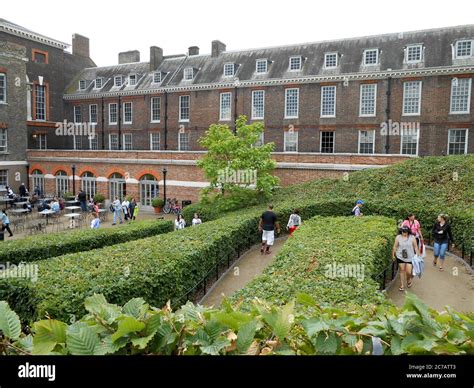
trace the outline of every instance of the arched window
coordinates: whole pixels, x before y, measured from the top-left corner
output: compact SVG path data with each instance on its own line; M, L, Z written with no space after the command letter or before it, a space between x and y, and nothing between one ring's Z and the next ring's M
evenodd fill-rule
M40 170L36 169L32 171L32 177L33 189L39 188L40 192L40 195L44 194L44 184L45 186L44 180L44 176L42 172Z
M109 178L109 192L110 198L113 202L116 196L121 202L123 199L126 195L126 182L123 176L119 173L113 173Z
M89 172L84 172L81 176L81 186L82 190L86 193L88 199L92 198L96 195L97 189L96 179L93 173Z
M56 173L55 177L56 185L56 192L57 196L62 197L64 196L64 193L69 191L69 178L66 172L61 170Z
M154 176L150 174L146 174L140 178L140 202L142 206L147 207L151 207L151 203L153 199L158 196L159 190L158 182Z

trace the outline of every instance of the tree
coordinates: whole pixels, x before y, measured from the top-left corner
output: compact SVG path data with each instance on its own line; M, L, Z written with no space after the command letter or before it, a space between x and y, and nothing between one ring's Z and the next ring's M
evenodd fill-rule
M199 144L208 150L207 154L196 164L203 169L206 177L210 182L210 189L220 188L223 193L237 191L243 188L255 188L258 193L268 196L279 182L278 178L270 173L276 168L276 163L271 157L271 153L274 149L274 143L269 143L262 145L256 145L264 129L263 123L258 122L247 125L247 117L242 115L237 119L235 133L225 124L214 124L210 126L205 135L199 140Z

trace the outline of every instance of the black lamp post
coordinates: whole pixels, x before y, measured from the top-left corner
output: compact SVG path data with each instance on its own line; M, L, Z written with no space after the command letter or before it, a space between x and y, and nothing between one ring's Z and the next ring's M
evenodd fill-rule
M166 204L167 197L166 196L166 175L168 171L166 167L164 167L162 171L163 173L163 195L164 203Z
M75 198L76 193L75 182L76 166L73 164L71 168L72 168L73 182L72 180L73 186L73 194Z
M26 164L26 170L27 184L27 188L29 194L30 192L30 186L29 169L30 168L29 164Z

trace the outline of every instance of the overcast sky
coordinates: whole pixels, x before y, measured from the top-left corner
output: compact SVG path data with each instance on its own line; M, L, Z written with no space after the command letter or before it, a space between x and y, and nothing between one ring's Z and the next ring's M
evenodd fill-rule
M133 0L82 0L75 2L52 0L2 0L0 17L45 35L70 44L72 34L77 32L90 38L91 58L100 66L117 64L117 52L136 49L141 51L141 61L149 61L149 46L155 45L163 48L165 55L186 53L188 46L199 46L202 54L210 53L212 40L218 39L226 44L228 50L236 50L395 32L406 31L474 23L474 0L452 0L448 3L433 1L402 0L392 1L371 0L347 1L336 0L321 2L314 0L234 0L230 1L192 0L159 1Z

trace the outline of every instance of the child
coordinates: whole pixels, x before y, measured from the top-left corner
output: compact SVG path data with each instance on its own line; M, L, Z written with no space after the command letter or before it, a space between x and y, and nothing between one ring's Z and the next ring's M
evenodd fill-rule
M196 226L201 224L202 222L202 220L200 219L198 214L196 213L195 212L194 217L192 221L192 226Z
M295 230L301 225L301 218L299 215L299 210L297 209L296 208L290 216L289 219L287 226L287 230L289 230L289 234L292 235Z
M136 202L133 210L133 220L136 220L137 216L138 218L139 210L139 204L137 203Z
M97 213L94 213L94 218L91 222L91 229L98 229L100 226L100 221L99 217Z

